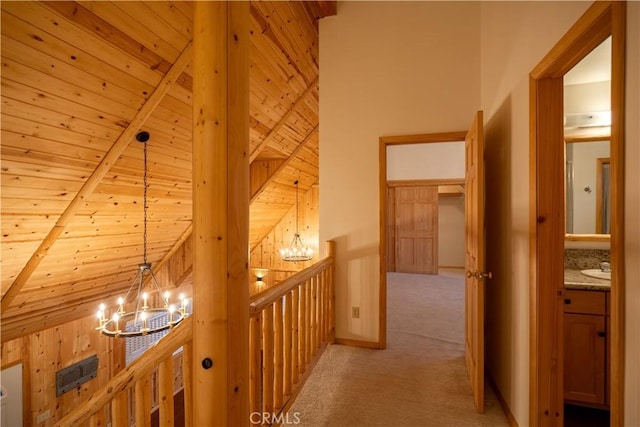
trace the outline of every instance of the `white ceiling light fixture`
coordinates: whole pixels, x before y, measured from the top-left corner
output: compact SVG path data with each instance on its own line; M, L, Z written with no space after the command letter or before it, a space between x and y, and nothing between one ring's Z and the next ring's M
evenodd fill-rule
M180 308L170 304L169 300L170 296L168 291L162 293L156 278L147 259L147 143L150 133L143 131L136 134L136 140L143 144L144 162L143 189L143 262L138 265L138 272L135 278L124 297L118 297L117 306L110 317L107 317L106 305L101 303L97 314L99 325L96 329L106 336L118 338L136 337L151 334L169 329L182 321L186 315L186 300L183 294L180 295ZM162 297L162 305L158 307L149 306L149 294L143 291L146 277L148 277L154 288ZM135 311L125 312L124 306L129 302L129 298L135 295Z
M296 205L295 203L296 211L296 228L293 240L289 246L280 250L280 254L283 261L294 262L310 261L313 257L313 249L304 245L298 229L298 186L299 182L297 179L294 183L296 191Z

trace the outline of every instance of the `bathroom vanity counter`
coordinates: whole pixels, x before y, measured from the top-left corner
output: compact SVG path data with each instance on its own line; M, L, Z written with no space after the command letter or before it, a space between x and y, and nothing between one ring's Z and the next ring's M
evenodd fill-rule
M593 290L610 291L611 287L611 281L609 280L590 277L582 274L580 270L568 269L564 269L564 285L565 289L576 289Z

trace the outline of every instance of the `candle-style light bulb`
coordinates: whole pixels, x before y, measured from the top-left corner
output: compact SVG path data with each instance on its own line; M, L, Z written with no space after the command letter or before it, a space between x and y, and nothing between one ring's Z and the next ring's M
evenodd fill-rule
M181 302L180 310L184 316L186 313L186 302L184 293L180 293L179 298Z
M104 314L102 310L98 310L97 313L97 317L99 321L99 327L98 329L102 328L104 324L104 319L103 321Z
M140 317L142 321L142 332L145 333L147 328L146 324L147 314L146 312L142 312L141 314L140 312Z
M147 301L148 299L148 295L145 291L145 293L143 293L143 306L142 308L146 310L148 307Z
M169 308L169 325L172 326L173 326L173 313L174 313L176 309L174 305L170 305Z
M124 305L124 299L121 297L119 297L117 301L118 305L119 305L118 312L119 314L123 314L124 312L123 303Z
M118 313L116 313L118 312L114 313L112 318L115 323L115 329L118 333L120 332L119 323L119 319L120 317Z
M164 294L165 306L167 306L169 305L169 301L170 293L169 291L165 291Z

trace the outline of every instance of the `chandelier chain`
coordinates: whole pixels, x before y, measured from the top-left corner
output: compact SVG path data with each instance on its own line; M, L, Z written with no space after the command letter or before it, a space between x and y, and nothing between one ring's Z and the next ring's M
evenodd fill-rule
M143 222L143 260L144 264L147 264L147 212L148 208L147 201L147 143L145 142L143 143L144 161L143 188L143 209L144 213Z
M299 181L297 180L295 181L296 193L296 235L300 234L299 233L298 222L299 211L298 198L298 185Z

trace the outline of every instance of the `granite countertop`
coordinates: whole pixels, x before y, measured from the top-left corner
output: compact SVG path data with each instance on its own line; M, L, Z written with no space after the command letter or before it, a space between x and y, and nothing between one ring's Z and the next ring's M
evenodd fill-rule
M590 277L583 274L579 270L571 269L564 269L564 284L565 289L573 289L594 290L609 291L611 287L611 281L609 280Z

